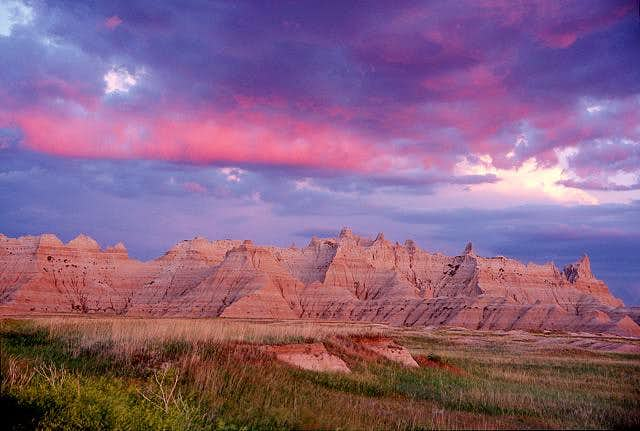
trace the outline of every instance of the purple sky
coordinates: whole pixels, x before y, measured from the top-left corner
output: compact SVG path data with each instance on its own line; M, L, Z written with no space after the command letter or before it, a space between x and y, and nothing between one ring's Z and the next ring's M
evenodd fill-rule
M346 224L364 235L384 231L391 240L414 239L427 250L458 253L470 239L482 255L502 254L538 262L553 260L561 266L589 252L594 270L628 304L640 304L640 27L637 1L378 1L366 2L256 1L49 1L1 0L0 13L0 231L11 236L52 232L67 240L84 231L105 246L123 240L135 258L156 257L178 240L200 235L212 238L251 238L260 243L284 245L306 243L312 234L330 235Z

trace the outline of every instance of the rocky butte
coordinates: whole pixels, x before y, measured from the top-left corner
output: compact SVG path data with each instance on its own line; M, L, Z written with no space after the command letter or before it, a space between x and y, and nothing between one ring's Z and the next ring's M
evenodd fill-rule
M251 241L191 239L180 242L158 259L144 262L129 258L126 248L121 243L103 250L92 238L82 235L65 244L51 234L13 238L0 235L0 315L50 314L108 314L112 315L306 319L377 322L391 325L420 327L444 325L474 329L582 331L640 337L638 315L610 293L608 287L592 274L587 255L561 270L553 264L526 264L502 256L487 258L476 255L470 243L458 257L423 251L411 239L402 244L390 242L381 233L373 240L354 235L349 229L343 229L337 238L314 238L303 248L283 248L254 245Z

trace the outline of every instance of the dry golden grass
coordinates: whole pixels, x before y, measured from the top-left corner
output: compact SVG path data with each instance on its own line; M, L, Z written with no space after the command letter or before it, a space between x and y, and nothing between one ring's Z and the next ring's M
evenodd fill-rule
M223 342L234 341L252 343L281 343L298 340L321 340L336 335L382 334L391 330L385 325L367 324L349 324L324 322L320 323L310 321L210 319L149 319L103 318L86 319L80 318L58 317L35 319L31 320L37 325L45 328L54 335L64 337L70 335L79 336L78 342L83 346L89 346L98 343L110 342L132 351L149 342L164 342L176 340L192 344L206 342Z

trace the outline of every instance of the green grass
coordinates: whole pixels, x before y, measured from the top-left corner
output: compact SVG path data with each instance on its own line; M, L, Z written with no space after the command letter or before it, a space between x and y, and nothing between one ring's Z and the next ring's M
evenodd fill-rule
M142 395L146 386L152 383L152 378L143 372L136 373L96 349L74 353L60 340L50 336L44 329L35 327L27 322L4 321L0 327L1 346L0 357L2 364L0 409L3 413L0 417L14 419L7 425L9 429L146 429L206 429L206 412L198 410L192 399L187 398L163 411L144 399ZM17 364L23 373L31 377L26 384L13 384L9 372L10 364Z
M327 389L342 392L347 394L351 394L369 397L375 397L379 398L384 396L393 394L389 387L376 381L369 381L350 376L346 376L342 374L330 373L322 373L299 370L291 371L292 377Z
M326 333L297 335L279 327L275 333L265 333L260 342L315 341L325 339L329 350L342 356L353 372L349 374L319 373L292 368L277 362L256 347L233 341L144 336L132 341L115 333L109 324L96 333L96 322L77 322L69 326L55 327L41 321L0 320L0 415L4 429L163 429L168 430L319 429L551 428L576 428L607 429L632 428L640 426L640 357L636 355L563 350L538 352L527 343L513 343L503 336L486 339L480 344L458 342L466 335L439 331L423 334L391 329L387 332L416 355L420 353L439 366L411 369L383 360L373 361L344 352Z
M22 412L30 412L31 417L27 423L40 429L75 429L79 430L118 429L197 429L200 424L204 422L204 416L198 423L188 410L172 406L168 412L164 413L140 397L136 387L120 378L112 376L81 376L70 374L61 381L53 384L40 376L35 376L31 384L19 390L8 391L2 407L12 406ZM12 417L8 414L2 417Z

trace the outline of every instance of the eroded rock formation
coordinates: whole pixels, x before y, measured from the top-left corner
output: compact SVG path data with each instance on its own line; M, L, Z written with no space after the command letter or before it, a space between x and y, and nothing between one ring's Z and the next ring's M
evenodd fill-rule
M146 262L130 259L122 243L103 249L92 239L82 235L64 245L55 235L28 236L15 239L0 235L0 314L104 313L146 316L239 317L365 321L410 326L448 325L476 329L588 331L640 336L637 317L610 293L605 283L594 277L587 256L561 270L553 264L525 264L502 256L487 258L476 255L470 242L458 257L423 251L411 239L402 244L389 242L381 233L373 240L360 237L344 228L337 238L314 238L303 248L258 247L249 241L192 239L180 242L160 258Z

